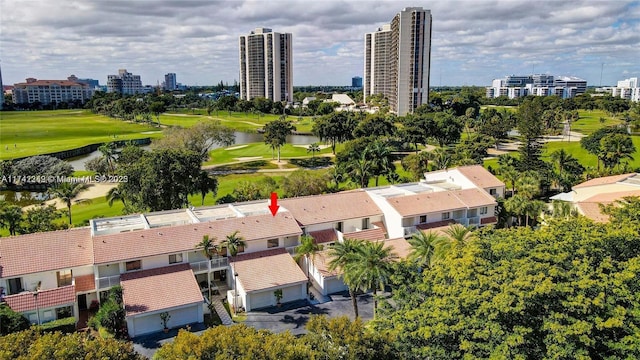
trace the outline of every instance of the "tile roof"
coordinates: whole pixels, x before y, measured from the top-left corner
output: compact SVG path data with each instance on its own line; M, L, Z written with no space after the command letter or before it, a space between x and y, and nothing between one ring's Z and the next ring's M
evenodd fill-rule
M280 202L283 207L290 211L293 215L303 226L315 224L326 223L373 216L382 215L382 212L364 190L355 190L344 192L304 197L284 199Z
M297 235L303 233L290 212L280 212L275 217L270 214L217 220L209 222L133 231L129 232L96 236L93 238L96 264L143 258L143 257L191 250L206 234L220 242L228 235L235 231L246 240L250 249L252 240Z
M481 218L480 223L481 225L497 223L498 220L496 216L492 216L492 217Z
M287 251L283 248L279 248L257 253L245 254L255 256L262 253L265 256L246 259L234 259L233 266L234 271L238 274L238 280L244 290L248 293L275 288L288 285L292 285L306 282L307 278L305 274Z
M596 222L604 223L609 221L609 216L601 212L600 207L600 203L590 202L581 202L576 204L579 212L586 217Z
M477 186L481 188L500 187L506 185L495 176L481 165L471 165L469 166L462 166L457 168L458 171L472 182Z
M624 197L640 197L640 187L636 190L622 191L618 192L608 193L604 193L598 194L588 198L579 202L607 203L611 203L617 200L623 200Z
M83 292L90 291L95 289L95 281L94 274L87 274L89 275L78 276L74 277L74 283L76 292Z
M5 296L4 298L8 306L15 312L21 312L32 311L37 308L42 309L50 308L74 303L76 301L74 286L72 285L51 289L38 291L37 302L37 307L36 304L36 300L34 296L34 292L25 292L15 295Z
M450 191L440 191L442 192L425 193L414 195L404 196L387 199L388 203L402 216L407 217L436 212L441 212L447 210L456 210L466 208L466 205L461 201Z
M449 219L451 220L445 220L428 223L416 225L417 230L427 230L434 229L442 227L449 227L449 225L457 223L455 222L457 221Z
M323 243L334 242L338 240L337 234L335 230L336 229L324 229L326 230L321 230L317 231L309 232L309 236L313 237L315 243L319 244Z
M331 261L330 250L326 249L317 253L316 254L312 261L313 267L320 273L322 277L327 278L332 277L339 276L340 272L338 269L331 271L329 269L329 262Z
M467 189L465 190L458 190L442 191L430 193L423 193L415 195L401 196L387 199L388 203L402 216L406 217L438 212L451 211L468 208L473 208L483 206L491 206L496 204L495 199L483 190L475 189Z
M185 263L176 265L121 274L121 285L123 289L123 300L125 308L126 316L138 315L144 313L168 309L179 306L203 302L203 297L190 265Z
M413 250L412 246L408 241L403 238L397 238L393 239L389 239L384 241L384 248L391 247L393 252L397 255L399 259L406 259L410 255Z
M93 264L93 251L89 227L72 229L0 238L0 277L4 278L33 273L63 269Z
M379 228L383 229L386 234L387 232L386 227L383 221L379 221L377 222L372 222L371 224Z
M386 237L386 233L384 229L378 228L368 229L360 231L345 233L343 235L344 238L353 239L366 240L371 241L380 240L384 240Z
M587 181L574 186L573 185L573 189L577 189L592 186L604 185L613 184L624 180L637 174L635 173L628 173L626 174L616 175L604 177L596 178Z

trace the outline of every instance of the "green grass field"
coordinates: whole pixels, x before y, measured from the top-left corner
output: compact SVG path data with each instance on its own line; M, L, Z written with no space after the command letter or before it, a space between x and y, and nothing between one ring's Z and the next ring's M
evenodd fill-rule
M57 110L47 111L0 112L0 159L8 159L62 151L96 143L149 137L154 138L161 136L158 128L146 125L129 123L94 114L83 110Z
M272 160L272 150L269 145L262 143L253 143L244 145L236 145L226 148L221 148L213 150L209 153L211 159L204 163L205 165L222 164L238 161L243 158L252 158L268 160ZM296 146L289 144L285 144L281 149L281 159L308 157L312 154L307 152L306 147ZM315 154L330 154L332 148L328 147ZM274 157L277 159L277 150Z
M586 135L590 134L602 127L608 126L612 126L620 124L623 122L622 120L612 117L605 112L601 110L579 110L579 120L578 120L571 124L571 130L582 133ZM599 122L601 117L605 119L604 123Z
M280 115L263 114L259 115L249 113L220 111L216 112L212 112L210 116L206 116L206 112L201 115L202 111L196 111L196 114L189 113L168 113L160 115L160 121L162 125L166 125L188 127L192 126L201 120L212 119L218 120L224 125L233 128L238 131L249 132L254 132L258 129L263 127L265 124L278 119ZM302 132L311 132L313 121L310 117L304 117L300 118L295 116L289 116L288 119L292 121L296 127L297 131Z

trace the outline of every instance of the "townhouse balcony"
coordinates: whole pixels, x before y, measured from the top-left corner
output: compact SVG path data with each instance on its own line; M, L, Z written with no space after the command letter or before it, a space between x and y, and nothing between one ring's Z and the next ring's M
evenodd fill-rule
M468 219L468 226L478 226L480 223L480 218L478 217L471 217L469 218Z
M205 261L191 262L190 265L194 273L204 272L208 272L210 268L209 267L209 261L207 260L203 260Z
M211 269L214 270L219 268L223 268L228 266L228 258L224 257L219 257L211 260Z
M219 269L228 267L228 258L224 257L218 257L211 260L207 260L195 262L191 262L190 265L194 273L208 272Z
M120 284L120 275L116 275L112 276L96 278L96 289L100 290L101 289L108 289L112 287Z

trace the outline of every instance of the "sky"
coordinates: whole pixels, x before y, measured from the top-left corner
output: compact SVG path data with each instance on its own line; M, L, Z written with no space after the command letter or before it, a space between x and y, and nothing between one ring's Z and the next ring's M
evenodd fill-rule
M640 75L640 1L611 0L607 1L490 1L486 0L462 1L267 0L257 1L231 0L0 0L0 63L4 85L25 81L27 77L42 79L64 79L72 73L81 78L95 78L105 85L107 76L122 68L141 76L143 84L153 85L163 81L165 73L176 72L178 82L188 85L212 85L223 81L232 84L239 77L238 38L259 26L293 34L294 85L350 85L352 76L363 76L364 35L387 23L404 7L420 6L431 11L433 19L431 65L431 86L491 85L492 79L512 74L524 75L534 73L577 76L587 80L589 85L615 85L616 81Z

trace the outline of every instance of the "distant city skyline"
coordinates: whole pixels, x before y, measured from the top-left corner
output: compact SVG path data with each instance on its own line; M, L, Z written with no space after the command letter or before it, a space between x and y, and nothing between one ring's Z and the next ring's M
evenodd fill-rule
M430 87L470 85L490 86L493 79L512 74L542 73L580 77L587 80L589 86L614 85L620 80L640 75L640 1L548 1L533 3L529 1L293 1L247 1L233 0L222 2L159 0L54 2L41 0L0 0L0 57L5 85L22 82L28 77L43 79L66 79L69 74L96 79L103 85L115 69L125 68L141 76L143 84L154 85L163 81L165 73L174 72L185 85L214 85L222 81L232 84L239 80L238 37L253 28L266 27L293 34L293 86L318 85L349 85L353 76L363 76L364 34L388 22L390 18L404 7L421 6L432 11L433 20Z

